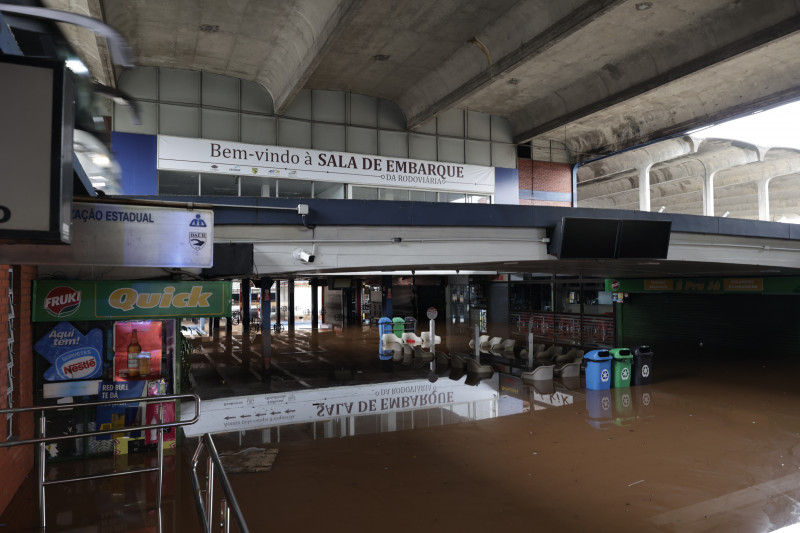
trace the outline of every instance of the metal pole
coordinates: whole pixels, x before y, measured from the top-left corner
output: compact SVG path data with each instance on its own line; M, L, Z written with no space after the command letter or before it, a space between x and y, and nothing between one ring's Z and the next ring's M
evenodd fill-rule
M533 351L533 333L529 332L527 336L527 345L528 349L527 360L527 365L529 369L533 367L534 354Z
M230 529L230 510L226 500L223 499L221 502L222 510L222 524L224 533L229 533Z
M46 443L42 441L39 445L39 466L38 470L39 498L40 524L43 530L46 526L45 491L45 471L46 449ZM46 420L44 410L40 414L40 433L42 439L46 436Z
M164 463L163 442L163 434L164 428L158 428L157 452L158 460L158 474L157 497L157 508L160 511L162 503L163 467ZM158 423L163 424L163 404L159 403L157 407L158 411Z
M210 454L207 460L207 501L206 505L207 521L209 525L213 524L213 509L214 477L214 466L213 459Z
M479 359L479 346L480 330L479 325L476 324L474 327L474 347L473 354L475 358L475 359Z

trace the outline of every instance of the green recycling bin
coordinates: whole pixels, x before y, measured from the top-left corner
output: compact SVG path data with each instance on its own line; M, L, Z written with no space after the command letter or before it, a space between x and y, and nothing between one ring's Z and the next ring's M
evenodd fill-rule
M393 332L398 338L402 338L403 334L405 331L405 320L401 317L395 317L392 319L393 327Z
M630 387L632 375L632 369L633 355L630 349L626 348L614 348L609 351L612 357L612 381L611 385L613 388L626 387Z

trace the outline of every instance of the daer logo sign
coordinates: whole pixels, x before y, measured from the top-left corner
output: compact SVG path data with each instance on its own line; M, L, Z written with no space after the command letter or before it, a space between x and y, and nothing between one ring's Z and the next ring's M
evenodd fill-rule
M141 292L129 287L116 289L109 295L108 304L113 308L125 311L131 311L136 308L147 309L160 308L164 309L172 307L181 308L206 308L210 306L209 302L212 292L203 292L202 286L193 286L189 292L175 292L175 286L166 286L162 292L153 293Z

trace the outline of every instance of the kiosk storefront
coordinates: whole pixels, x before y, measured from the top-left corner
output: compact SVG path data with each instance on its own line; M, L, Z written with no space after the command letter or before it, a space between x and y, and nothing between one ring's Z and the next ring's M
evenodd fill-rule
M186 389L180 380L181 362L179 349L180 320L184 318L231 317L231 281L82 281L36 280L33 287L34 352L35 400L38 405L46 405L176 394ZM162 409L164 422L174 421L175 404L149 404L145 409L133 400L130 404L81 413L65 410L64 415L48 418L48 433L53 435L136 426L149 423L162 415L155 410ZM123 437L102 437L54 443L48 446L48 459L58 459L112 453L120 455L154 446L155 435L133 434ZM165 435L165 446L175 447L175 431Z

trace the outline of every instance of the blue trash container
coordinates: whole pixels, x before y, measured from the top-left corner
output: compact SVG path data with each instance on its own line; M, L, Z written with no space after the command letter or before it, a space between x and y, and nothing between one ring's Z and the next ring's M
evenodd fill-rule
M586 379L586 388L590 390L604 390L610 388L611 380L611 362L612 358L609 351L605 349L593 350L584 355L584 359L586 363L585 377Z
M393 350L384 348L383 339L383 335L387 333L393 333L393 324L392 319L385 317L381 317L378 321L379 343L379 358L382 360L391 360L393 356Z

